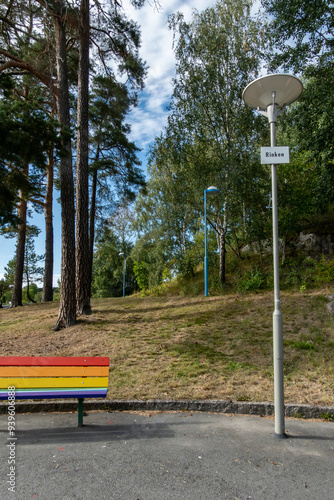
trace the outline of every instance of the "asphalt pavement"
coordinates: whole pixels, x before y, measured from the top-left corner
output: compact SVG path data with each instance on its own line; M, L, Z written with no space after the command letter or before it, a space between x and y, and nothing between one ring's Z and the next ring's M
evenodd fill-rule
M0 415L0 499L30 500L105 500L273 500L334 500L334 424L330 422L286 419L287 440L274 438L274 422L272 418L255 416L233 416L222 414L191 412L104 412L90 411L84 418L84 427L77 428L77 413L48 413L16 414L14 436L9 436L8 415Z

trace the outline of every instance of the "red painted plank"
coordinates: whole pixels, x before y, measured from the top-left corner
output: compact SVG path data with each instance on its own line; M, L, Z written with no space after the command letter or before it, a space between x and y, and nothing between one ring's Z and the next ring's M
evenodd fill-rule
M0 356L0 366L109 366L109 358L105 357L42 357L44 356L37 357L15 356L3 357L5 356Z

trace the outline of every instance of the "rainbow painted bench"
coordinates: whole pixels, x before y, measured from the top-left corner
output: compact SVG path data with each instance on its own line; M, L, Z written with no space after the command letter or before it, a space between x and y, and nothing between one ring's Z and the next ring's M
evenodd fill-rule
M78 398L78 426L83 426L83 402L85 398L105 398L107 394L109 371L109 358L103 357L0 357L0 400L8 400L8 392L15 391L15 399L49 399Z

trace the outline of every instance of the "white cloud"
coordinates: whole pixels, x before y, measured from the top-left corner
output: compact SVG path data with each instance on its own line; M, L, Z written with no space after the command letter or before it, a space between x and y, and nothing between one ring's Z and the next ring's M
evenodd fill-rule
M153 0L151 0L151 6L147 1L143 8L136 10L129 6L125 9L128 16L139 24L141 28L142 45L140 51L141 58L146 61L149 67L145 89L142 94L139 107L133 110L129 116L128 121L132 127L131 140L135 141L139 147L144 148L153 141L156 136L160 134L167 122L167 114L166 107L170 101L172 90L172 81L175 74L175 59L173 49L173 33L168 28L167 22L168 16L179 11L184 13L186 21L191 21L194 8L200 11L215 4L215 0L208 0L203 7L203 0L161 0L162 9L158 12L153 8Z

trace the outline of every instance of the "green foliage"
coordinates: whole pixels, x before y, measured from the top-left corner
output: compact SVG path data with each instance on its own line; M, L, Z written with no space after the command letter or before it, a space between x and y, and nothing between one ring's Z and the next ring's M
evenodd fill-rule
M7 280L3 278L0 281L0 307L2 307L2 303L6 303L6 292L8 292L10 286Z
M332 413L327 412L323 412L320 414L320 418L321 418L330 422L334 422L334 414Z
M235 293L243 293L272 290L274 285L273 277L272 254L263 255L261 263L258 255L250 255L246 258L239 259L229 251L227 255L228 267L227 282L223 285L219 279L217 266L209 267L209 289L211 295L217 295ZM292 250L291 255L287 249L287 255L284 264L280 264L280 290L297 290L306 295L310 290L330 286L334 283L334 260L332 256L311 257L300 252L297 254ZM145 295L172 295L191 296L202 295L204 291L204 271L202 265L195 270L193 275L188 275L184 277L179 276L170 282L166 281L161 284L148 285ZM317 300L326 302L326 298L320 296Z
M34 281L42 281L44 271L44 267L37 265L44 259L44 255L37 255L35 251L34 237L38 236L40 230L33 226L28 226L26 230L25 252L24 269L24 279L28 285L28 295L29 293L29 282Z
M312 341L310 340L306 340L308 341L292 341L291 344L295 349L308 350L313 351L311 350L315 350L315 347Z
M329 283L334 281L334 259L329 259L322 255L319 261L316 261L316 281L318 284L325 283Z
M122 244L115 234L113 234L107 226L98 238L94 254L93 265L92 296L97 297L113 297L122 296L123 292L123 286L124 258L118 254L122 251L126 256L125 289L126 295L131 294L136 288L135 278L133 272L133 262L130 256L131 245L125 242L122 249Z
M204 283L203 286L197 282L186 281L181 288L180 293L179 291L180 296L196 296L202 293L203 293L204 287Z
M139 235L139 240L136 245L135 260L140 261L145 261L149 263L150 281L155 276L156 284L161 278L161 273L166 266L171 267L171 263L175 263L174 272L183 272L183 269L191 267L186 262L192 259L187 254L192 244L191 240L196 228L196 216L192 207L189 203L189 199L193 198L193 191L192 180L182 162L182 153L176 147L170 137L159 137L156 141L151 153L148 170L150 176L146 192L137 198L136 207L137 215L135 223L135 227Z
M238 290L242 292L250 292L259 290L265 288L266 284L266 277L262 270L258 267L254 267L244 273L242 277L238 281Z
M245 237L264 239L268 216L265 210L268 196L268 175L258 162L257 146L265 129L262 123L242 101L241 91L251 78L258 75L267 35L260 15L255 20L250 15L251 1L220 2L200 13L194 12L191 22L187 24L181 14L170 17L170 27L174 32L177 65L168 128L156 140L150 154L147 193L138 197L136 227L148 253L142 257L136 256L135 260L149 262L150 281L154 273L156 277L155 285L159 283L158 262L162 270L168 262L175 262L174 272L183 277L192 277L197 266L203 262L204 245L203 238L204 216L203 190L213 184L221 190L217 197L208 197L207 209L210 228L209 245L209 261L221 267L220 280L225 281L224 259L216 260L217 246L222 257L226 250L226 241L238 248ZM213 249L210 240L214 240Z
M34 238L39 234L40 230L35 226L27 226L26 233L24 266L23 273L23 301L28 302L35 301L35 297L39 300L38 288L36 283L41 282L43 278L44 268L38 264L43 260L44 256L36 254L35 249ZM4 281L8 285L4 294L4 298L7 302L11 301L12 292L11 290L13 286L15 277L16 255L6 264L5 269Z
M181 14L170 17L170 26L174 33L177 64L169 121L166 131L157 139L150 156L148 196L139 197L137 227L145 240L146 256L135 260L149 263L149 286L159 284L162 271L168 262L174 262L174 270L183 278L192 279L197 266L202 263L204 245L199 243L203 226L203 188L214 183L220 190L219 197L208 202L209 225L217 231L221 253L229 245L238 256L244 243L257 243L261 249L265 241L271 239L270 186L269 170L259 165L258 148L269 141L268 129L263 120L243 105L240 91L257 75L265 51L272 56L272 50L267 50L271 31L272 42L282 50L273 60L272 68L285 64L285 68L303 70L304 91L298 101L279 118L277 134L279 143L291 145L291 163L278 167L279 233L287 252L300 231L313 227L320 229L332 233L333 219L330 211L334 201L334 156L332 144L334 94L327 91L334 86L333 47L333 6L324 0L317 5L312 1L294 0L290 2L264 0L263 4L274 18L269 31L260 17L253 19L249 16L250 2L218 2L216 6L195 14L188 24ZM306 262L303 256L299 264L282 266L282 288L297 287L303 294L308 288L332 281L331 264ZM273 276L270 266L248 270L236 280L238 290L251 291L273 286ZM215 249L209 249L210 265L217 265ZM214 272L209 272L213 289L220 289ZM297 44L287 44L291 36Z
M14 284L15 272L15 267L16 259L14 256L7 264L4 269L5 271L4 279L10 286Z
M330 205L328 210L324 213L319 213L319 212L311 214L308 218L308 220L304 222L303 230L306 230L311 233L318 235L328 235L334 233L334 205Z
M334 281L334 259L323 255L318 258L313 258L309 256L301 255L297 257L288 259L281 268L281 288L299 288L302 293L309 289L333 283Z
M189 278L194 277L195 272L195 268L196 268L198 264L198 260L192 251L188 251L180 260L178 267L178 275L182 278Z
M328 68L315 67L311 76L304 77L304 90L297 102L291 109L280 118L280 125L282 132L280 143L290 143L296 153L292 155L292 171L290 176L285 167L278 169L287 172L287 184L291 183L291 187L287 187L292 195L290 205L295 214L297 208L302 216L305 209L304 219L311 214L326 214L329 210L334 201L334 155L332 145L332 132L334 125L334 119L331 110L334 104L334 96L327 90L334 85L334 67L332 63ZM292 199L296 200L296 209L292 208Z
M281 64L287 70L292 67L298 73L310 64L325 65L333 54L333 45L334 25L333 20L334 10L333 3L328 0L289 0L288 2L284 0L262 0L262 4L270 15L274 17L271 28L274 43L278 50L274 58L271 56L271 61L274 68Z
M231 361L228 365L227 368L227 370L233 372L239 370L247 369L251 369L252 367L252 365L251 364L247 362L243 362L243 363Z
M30 283L29 285L29 289L26 287L23 288L22 293L22 300L24 303L28 303L32 301L36 302L41 300L41 293L38 289L38 285L34 283Z
M112 78L99 75L94 78L90 95L90 128L91 134L90 141L95 154L90 159L90 172L93 178L98 179L97 199L101 202L107 201L110 205L116 196L121 199L133 201L138 190L145 185L144 177L139 167L140 163L137 154L139 150L133 142L129 141L130 126L124 122L126 117L135 101L127 85L119 83Z
M266 182L262 182L265 173L258 164L256 149L260 134L259 122L249 108L245 107L242 101L241 90L258 73L262 55L261 51L266 43L266 33L260 17L255 20L250 16L251 2L238 1L217 2L216 6L195 14L191 23L187 24L181 15L172 17L170 23L178 40L175 51L177 60L177 73L172 101L172 114L169 121L169 134L174 137L180 149L185 150L183 157L191 174L192 183L196 192L195 202L198 208L199 201L203 194L203 188L214 183L220 190L213 219L213 224L221 240L220 251L225 251L225 237L230 233L235 235L241 227L242 218L248 221L257 215L260 206L260 211L265 205L262 197L267 195ZM189 203L195 203L190 198Z
M149 286L149 275L148 264L142 261L143 262L134 262L134 264L133 268L136 279L138 285L140 290L147 290Z
M296 165L300 173L295 176L295 183L290 176L285 191L291 202L286 198L286 211L283 221L286 230L290 222L292 226L290 231L295 229L302 219L308 218L310 214L326 213L334 200L334 156L332 144L334 121L332 110L334 103L333 93L328 90L334 86L333 42L334 28L333 18L334 10L333 3L327 0L292 0L288 2L281 0L262 0L262 3L272 17L271 29L275 54L272 58L272 50L268 55L270 69L274 71L283 69L288 72L294 71L301 76L305 89L294 106L278 120L284 132L282 138L288 139L290 144L298 154L292 157L292 170Z
M147 288L152 288L161 284L163 279L163 274L167 266L170 270L170 260L168 257L168 250L166 247L166 242L163 237L155 238L155 231L151 231L146 234L137 240L135 245L132 250L131 257L134 262L141 263L146 268L148 275L148 284ZM143 286L147 286L145 284L146 277L143 281Z
M15 210L18 199L18 190L21 190L24 197L38 194L40 185L34 178L27 178L23 171L23 167L28 164L37 169L45 169L48 153L51 143L56 149L59 144L57 133L57 124L55 120L47 116L41 109L42 105L41 100L32 91L32 101L16 97L23 92L21 87L15 87L14 80L7 75L0 74L0 226L16 225L18 221Z
M318 187L319 181L315 167L312 153L308 151L303 151L299 153L292 153L289 165L280 165L278 169L279 223L279 233L286 243L291 239L294 239L297 234L304 229L305 221L317 210L315 193Z

